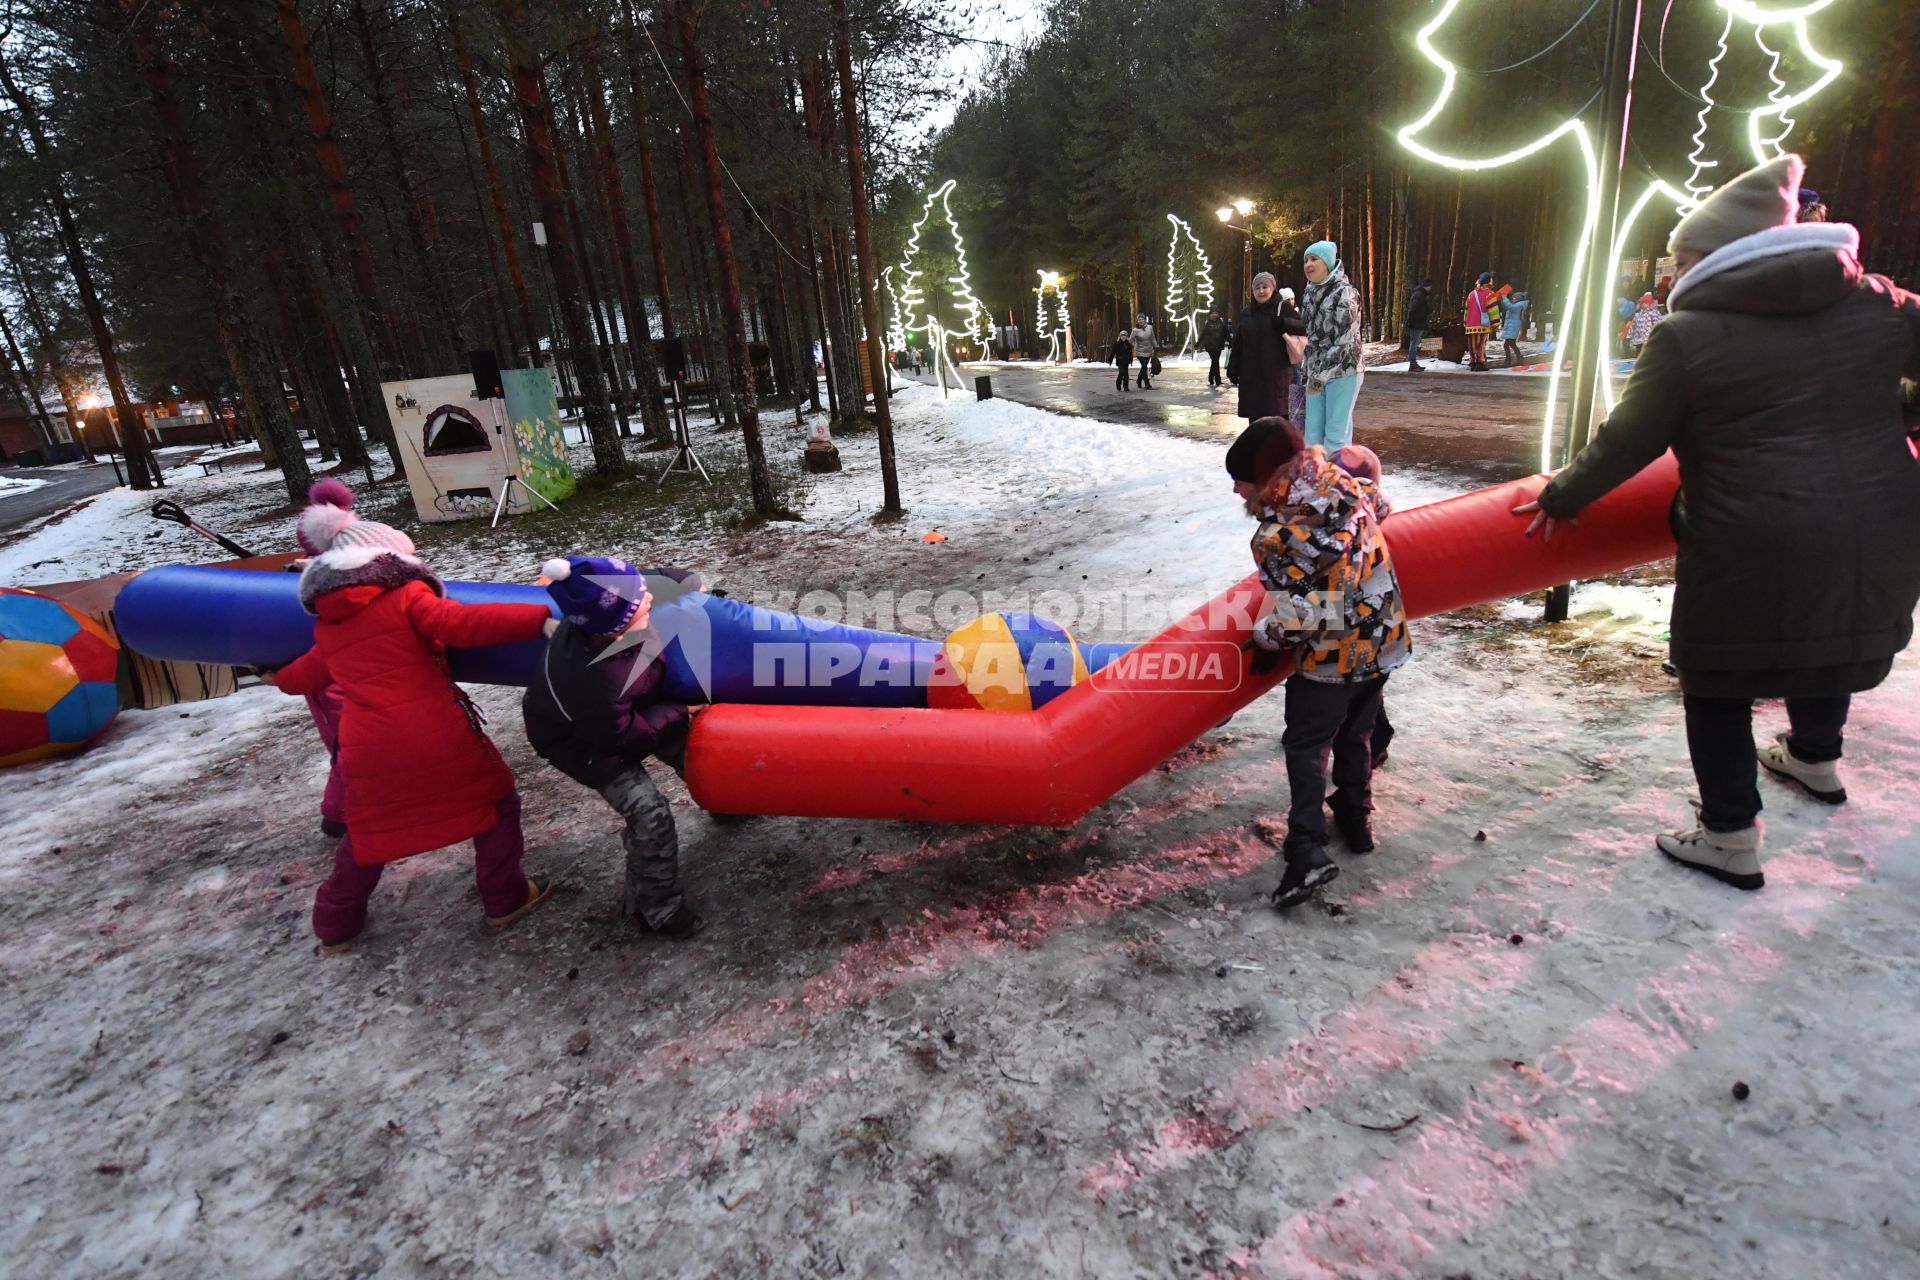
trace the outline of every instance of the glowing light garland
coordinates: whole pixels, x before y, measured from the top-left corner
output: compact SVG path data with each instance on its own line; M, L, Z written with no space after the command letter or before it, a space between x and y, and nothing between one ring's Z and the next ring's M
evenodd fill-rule
M888 309L888 318L885 337L889 349L896 351L902 350L907 346L902 304L893 280L894 267L890 266L883 269L881 282Z
M1212 309L1215 289L1211 278L1211 262L1189 224L1172 213L1165 216L1173 225L1168 254L1168 314L1170 319L1185 321L1187 333L1179 355L1184 356L1198 343L1197 319ZM1183 235L1191 251L1187 259L1189 271L1181 272L1178 260ZM1185 312L1187 284L1191 275L1197 307Z
M1036 309L1039 332L1048 336L1051 345L1046 359L1051 363L1059 361L1061 349L1061 336L1070 329L1064 294L1064 284L1059 273L1042 269L1037 272L1041 282L1036 291L1038 297Z
M984 344L991 335L991 317L972 292L963 240L947 199L957 183L951 178L927 196L920 219L913 225L901 267L902 281L899 294L902 333L922 333L927 336L934 355L936 374L946 395L946 373L951 371L957 386L961 378L947 350L946 336L950 332ZM915 324L915 315L928 303L919 281L923 273L911 266L920 249L920 236L938 201L949 230L953 237L958 271L945 282L956 286L952 299L961 312L962 327L948 331L930 306Z
M1575 142L1588 178L1579 251L1572 256L1564 314L1572 319L1554 356L1541 441L1541 469L1552 468L1554 429L1563 370L1561 353L1588 344L1598 365L1598 390L1609 412L1616 401L1607 349L1613 309L1604 289L1594 287L1595 300L1583 303L1583 289L1587 287L1589 250L1600 219L1600 171L1593 136L1579 116L1569 117L1528 143L1493 157L1463 157L1436 150L1421 137L1446 109L1462 73L1432 42L1432 37L1449 22L1463 0L1444 0L1440 10L1416 33L1415 44L1421 55L1442 74L1440 90L1423 115L1396 131L1399 144L1422 159L1459 172L1482 172L1520 162L1569 137ZM1736 17L1755 26L1757 39L1765 26L1786 25L1795 33L1801 55L1822 71L1813 83L1793 94L1777 76L1778 54L1770 71L1775 86L1766 104L1748 113L1748 136L1756 164L1775 158L1793 125L1787 113L1817 95L1842 74L1843 66L1813 46L1807 21L1837 0L1810 0L1775 8L1752 0L1714 0L1729 16L1701 96L1708 104L1701 114L1689 163L1694 167L1684 194L1662 178L1654 178L1615 228L1604 269L1609 280L1616 274L1634 225L1656 196L1668 196L1678 214L1696 205L1712 187L1698 183L1703 171L1718 164L1704 159L1706 119L1715 105L1710 95ZM1762 138L1761 121L1776 116L1784 126L1772 140ZM1591 333L1580 334L1580 315L1587 314ZM1772 53L1763 38L1760 48Z
M1708 78L1698 92L1705 103L1697 115L1697 128L1692 139L1694 147L1688 158L1692 171L1685 185L1689 194L1697 200L1712 190L1715 184L1700 181L1705 170L1719 167L1719 161L1704 159L1707 148L1708 118L1717 105L1710 94L1718 80L1720 66L1727 56L1736 15L1728 8L1725 24L1718 41L1716 52L1708 63Z
M1777 104L1791 96L1788 85L1779 72L1782 53L1767 44L1763 27L1757 25L1753 30L1756 43L1769 62L1767 73L1772 86L1768 99L1770 104ZM1795 127L1795 121L1782 110L1779 118L1781 127L1779 134L1763 140L1776 156L1784 153L1784 143Z

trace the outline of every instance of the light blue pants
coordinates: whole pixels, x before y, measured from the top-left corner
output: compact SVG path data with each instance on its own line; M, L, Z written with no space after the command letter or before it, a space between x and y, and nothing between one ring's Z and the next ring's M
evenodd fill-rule
M1328 381L1319 395L1309 394L1306 399L1305 442L1308 446L1321 445L1330 454L1353 441L1353 413L1363 376L1357 373Z

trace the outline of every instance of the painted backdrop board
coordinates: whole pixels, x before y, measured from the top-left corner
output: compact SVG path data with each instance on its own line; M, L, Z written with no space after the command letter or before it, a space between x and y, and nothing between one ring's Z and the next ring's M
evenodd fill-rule
M418 515L423 522L441 522L476 517L491 518L506 477L523 475L516 431L507 424L508 410L501 400L481 401L474 398L474 381L470 372L457 375L383 383L382 390ZM519 515L528 509L527 495L516 486L511 490L506 512Z
M508 417L512 425L523 481L540 495L557 504L575 493L575 483L559 418L555 385L550 370L543 368L503 370L502 375Z

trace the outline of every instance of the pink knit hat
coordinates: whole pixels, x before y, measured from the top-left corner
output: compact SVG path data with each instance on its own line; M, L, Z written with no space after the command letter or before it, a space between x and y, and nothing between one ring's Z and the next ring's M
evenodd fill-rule
M361 520L353 511L354 495L344 483L329 477L314 484L309 492L310 505L301 513L296 526L296 537L302 548L317 561L325 561L330 568L345 569L358 567L385 553L416 560L414 543L403 532L378 522Z

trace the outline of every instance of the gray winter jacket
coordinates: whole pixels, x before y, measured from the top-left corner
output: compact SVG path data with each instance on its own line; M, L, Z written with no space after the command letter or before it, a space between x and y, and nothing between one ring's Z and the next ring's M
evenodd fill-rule
M1149 325L1136 325L1130 332L1130 337L1134 350L1135 359L1152 357L1157 350L1153 328Z
M1546 487L1539 500L1547 515L1566 520L1672 448L1679 464L1683 491L1674 508L1678 554L1670 652L1687 692L1718 697L1817 696L1872 688L1910 639L1920 587L1920 469L1904 437L1899 378L1920 375L1920 298L1859 267L1856 231L1840 224L1807 224L1765 231L1724 246L1683 277L1671 295L1672 314L1654 329L1615 410L1589 446Z
M1357 292L1350 283L1343 268L1335 267L1323 282L1308 285L1303 306L1308 341L1300 372L1310 381L1317 380L1322 383L1361 372L1361 308Z

